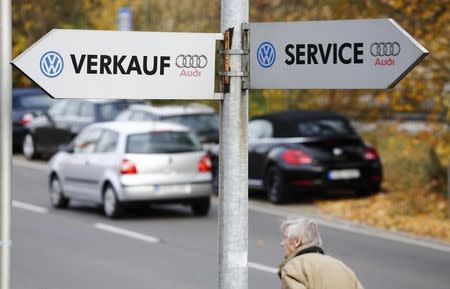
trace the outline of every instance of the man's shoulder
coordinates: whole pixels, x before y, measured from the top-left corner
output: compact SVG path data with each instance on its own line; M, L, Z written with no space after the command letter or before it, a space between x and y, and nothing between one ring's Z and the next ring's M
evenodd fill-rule
M295 268L299 268L297 267L300 266L304 267L309 265L312 264L318 265L319 264L337 266L341 267L342 266L347 267L343 262L329 255L326 255L318 253L308 253L306 254L298 255L285 264L284 268L287 270Z

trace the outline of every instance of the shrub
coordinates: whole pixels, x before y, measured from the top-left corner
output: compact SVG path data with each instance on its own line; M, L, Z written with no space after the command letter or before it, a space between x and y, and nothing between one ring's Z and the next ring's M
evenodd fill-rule
M439 134L432 131L413 134L405 132L399 131L395 125L385 125L378 125L376 129L370 132L362 132L364 139L372 144L378 149L384 168L384 181L383 188L388 191L440 191L444 192L446 189L446 169L441 165L447 161L448 155L445 155L448 143L445 143L450 135L447 131ZM442 155L436 154L438 150Z

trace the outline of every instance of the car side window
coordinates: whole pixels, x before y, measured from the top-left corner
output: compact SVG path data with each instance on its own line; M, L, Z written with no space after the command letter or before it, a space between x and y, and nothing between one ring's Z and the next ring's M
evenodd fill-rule
M99 128L93 128L91 129L83 130L77 138L75 139L74 144L74 153L79 154L91 153L94 152L95 147L97 144L99 140L102 133L102 130Z
M49 109L48 113L52 116L58 116L63 114L66 108L67 101L65 100L59 100Z
M145 113L142 111L137 110L136 112L135 110L131 117L131 120L136 121L141 121L145 120Z
M92 103L88 102L82 102L80 106L79 115L83 117L94 117L94 113L95 113L94 109L94 105Z
M144 120L149 121L155 120L155 117L150 113L145 113L145 117Z
M248 131L249 140L250 139L273 138L273 128L272 123L266 120L254 120L249 122Z
M97 153L103 153L114 152L116 149L118 141L118 134L115 132L108 130L104 130L101 136L99 141L98 141L94 151Z
M75 100L71 100L69 101L68 101L66 110L64 112L65 115L68 116L77 116L80 109L81 103L80 101Z
M131 110L127 110L123 112L118 115L116 119L118 121L125 121L130 120L132 113L132 111Z

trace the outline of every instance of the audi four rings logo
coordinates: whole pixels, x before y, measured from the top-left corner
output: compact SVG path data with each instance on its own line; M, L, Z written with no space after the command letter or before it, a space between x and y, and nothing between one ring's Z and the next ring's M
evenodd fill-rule
M370 47L370 51L371 55L375 57L380 56L380 57L385 56L395 56L399 55L401 48L400 49L400 44L397 42L374 42Z
M186 55L180 54L176 59L176 66L180 68L205 68L208 62L207 57L204 55Z

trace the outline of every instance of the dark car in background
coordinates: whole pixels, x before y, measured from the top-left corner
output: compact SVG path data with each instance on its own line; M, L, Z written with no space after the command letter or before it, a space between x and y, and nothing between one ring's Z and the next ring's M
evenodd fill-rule
M177 123L189 127L197 136L202 144L211 144L218 143L219 139L219 117L211 107L199 104L192 104L188 105L173 105L161 106L139 105L132 105L115 119L118 121L159 121Z
M121 112L129 106L131 102L126 100L78 99L60 99L47 112L31 120L26 126L26 133L23 142L22 148L24 156L30 159L53 155L59 148L62 144L67 144L81 129L90 124L98 122L111 121Z
M21 150L24 137L27 131L26 126L32 119L48 110L51 105L55 103L55 100L53 99L40 89L36 88L15 88L12 92L12 113L13 129L12 133L13 139L13 149L15 152Z
M351 190L361 195L371 194L379 191L382 178L382 165L376 149L364 143L360 136L355 132L346 118L333 113L316 111L295 110L268 114L253 118L248 124L249 146L249 188L262 190L266 193L269 200L274 203L282 203L302 193L311 193L335 190ZM214 153L213 160L215 182L217 185L217 153Z

